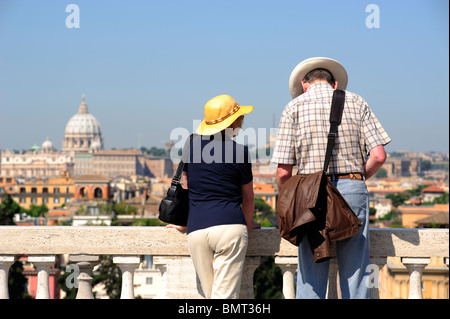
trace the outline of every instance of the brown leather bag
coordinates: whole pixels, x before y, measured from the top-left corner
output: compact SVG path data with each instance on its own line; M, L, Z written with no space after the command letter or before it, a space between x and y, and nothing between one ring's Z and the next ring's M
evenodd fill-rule
M279 191L279 195L277 203L277 220L281 237L298 246L305 235L307 236L316 263L331 258L331 242L351 237L359 232L359 228L362 224L335 186L327 177L326 173L337 133L337 128L341 121L346 92L339 90L335 90L331 110L330 121L331 125L328 140L324 169L313 174L292 176L289 180L285 182Z
M290 178L283 186L280 192L277 204L278 224L281 237L298 246L303 238L303 236L307 236L314 258L315 262L319 262L324 261L332 257L331 247L331 243L340 240L348 238L355 235L359 232L359 228L362 224L335 186L327 177L324 172L320 171L313 174L305 175L296 175Z

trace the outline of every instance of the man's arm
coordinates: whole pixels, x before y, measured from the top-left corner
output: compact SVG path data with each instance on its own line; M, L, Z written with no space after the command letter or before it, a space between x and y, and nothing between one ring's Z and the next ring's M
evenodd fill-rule
M386 159L386 153L383 145L378 145L371 150L370 153L368 160L366 163L365 168L365 179L368 179L373 176L384 163Z
M292 175L293 164L278 164L276 175L276 178L278 189L279 192L282 186Z

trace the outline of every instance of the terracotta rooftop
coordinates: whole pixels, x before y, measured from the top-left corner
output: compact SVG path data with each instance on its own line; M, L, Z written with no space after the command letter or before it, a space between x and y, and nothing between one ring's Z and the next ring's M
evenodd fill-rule
M435 224L448 225L449 223L449 212L447 211L448 212L443 212L423 218L419 219L414 222L417 224Z
M423 193L444 193L444 190L436 186L432 185L428 187L427 187L422 190Z

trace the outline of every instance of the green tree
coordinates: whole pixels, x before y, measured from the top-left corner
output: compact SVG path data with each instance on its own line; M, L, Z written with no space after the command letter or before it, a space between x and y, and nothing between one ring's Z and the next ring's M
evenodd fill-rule
M66 283L66 280L69 275L74 276L73 272L65 271L65 269L61 269L60 275L57 277L57 281L60 288L60 289L64 291L66 295L65 295L64 299L75 299L77 294L78 288L75 287L69 288Z
M443 193L442 195L438 197L433 200L433 204L448 204L449 202L449 193Z
M24 211L32 217L44 217L45 215L49 210L45 203L43 203L40 205L31 204L29 209Z
M0 225L15 225L14 220L14 216L15 214L19 214L21 211L21 207L14 201L10 195L9 195L1 202L0 207Z
M28 280L23 274L23 265L21 261L17 261L9 268L8 281L8 290L10 299L31 299L31 296L26 292L26 288Z
M387 173L386 169L385 169L382 167L376 172L375 177L378 178L383 178L387 177Z
M152 155L158 157L162 157L166 156L166 150L163 148L157 148L153 146L153 147L150 148L142 147L140 149L142 153Z
M387 198L391 199L393 207L397 207L404 204L404 202L412 197L421 195L423 189L429 186L429 184L425 184L427 185L421 185L414 189L410 189L400 193L396 194L392 194L386 195L386 199Z
M135 215L137 212L137 207L132 205L127 204L125 201L121 201L121 202L113 204L111 209L117 214L115 215L123 215L125 214L130 215Z
M262 262L260 266L255 270L254 279L254 287L255 299L282 299L282 275L281 271L274 261L274 256L269 256L267 257L262 257Z
M100 265L97 270L99 272L93 276L93 286L100 284L104 284L106 291L107 295L112 299L119 299L121 294L122 274L119 267L113 263L113 257L109 255L102 255L101 258Z
M386 195L386 198L391 199L392 203L393 206L396 207L405 204L403 203L411 197L409 194L402 193L398 193L400 194L390 194Z

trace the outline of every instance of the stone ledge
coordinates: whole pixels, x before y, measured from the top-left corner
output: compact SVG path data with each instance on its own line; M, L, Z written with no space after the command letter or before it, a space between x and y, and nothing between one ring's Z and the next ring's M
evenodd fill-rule
M0 255L49 255L53 254L126 255L186 256L190 256L186 239L186 234L174 229L169 229L162 227L106 226L0 226ZM370 229L371 256L375 257L390 256L413 257L449 257L449 229ZM260 229L249 231L250 237L247 256L279 256L288 257L297 255L297 247L280 238L278 229Z

